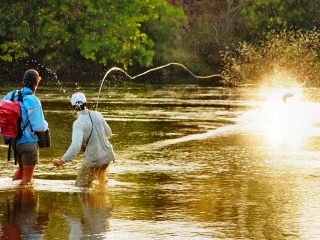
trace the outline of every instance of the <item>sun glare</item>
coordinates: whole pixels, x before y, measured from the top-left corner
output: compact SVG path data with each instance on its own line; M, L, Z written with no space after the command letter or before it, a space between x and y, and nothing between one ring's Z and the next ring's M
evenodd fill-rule
M263 132L266 139L269 144L275 147L280 147L284 146L291 147L298 150L301 146L304 138L312 133L313 124L316 120L311 107L308 103L302 101L303 96L300 88L282 88L264 88L261 93L266 98L262 105L259 118L264 120L262 127Z

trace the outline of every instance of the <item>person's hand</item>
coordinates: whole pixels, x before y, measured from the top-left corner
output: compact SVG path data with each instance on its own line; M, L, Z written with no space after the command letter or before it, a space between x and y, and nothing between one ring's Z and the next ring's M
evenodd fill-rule
M51 162L56 166L62 166L64 163L65 162L60 159L56 159Z

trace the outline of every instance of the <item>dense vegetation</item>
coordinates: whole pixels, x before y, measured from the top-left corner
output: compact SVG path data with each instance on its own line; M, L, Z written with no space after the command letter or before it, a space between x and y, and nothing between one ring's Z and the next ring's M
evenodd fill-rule
M230 69L224 70L225 66L230 64L230 56L239 64L244 46L253 49L257 57L264 58L262 53L272 41L273 36L279 36L290 29L288 39L294 37L300 38L292 41L302 43L302 39L310 36L314 37L312 41L317 43L319 36L317 29L320 24L320 16L318 12L320 8L320 0L210 0L197 1L193 0L121 0L117 1L105 0L51 0L17 1L2 0L0 8L0 69L1 75L31 61L35 61L42 64L58 73L99 72L114 65L133 71L170 62L180 62L190 67L192 71L203 74L222 71L231 77ZM311 50L312 54L307 58L311 61L309 66L317 66L319 50L317 46L312 49L303 42L305 49L296 54L301 57L302 52ZM288 50L294 51L294 43ZM234 80L238 76L232 76Z
M0 58L2 62L12 62L28 60L35 60L44 64L49 68L64 71L69 69L78 70L84 67L98 65L109 66L114 64L127 68L133 64L147 67L151 65L156 51L160 52L164 49L163 44L170 42L184 15L182 9L174 7L163 0L135 0L131 1L123 0L114 1L110 0L39 0L27 1L19 0L15 1L3 0L0 7Z

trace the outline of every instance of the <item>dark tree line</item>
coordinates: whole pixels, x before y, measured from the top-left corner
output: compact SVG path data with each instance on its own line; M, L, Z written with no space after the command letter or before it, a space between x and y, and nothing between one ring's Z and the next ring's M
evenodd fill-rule
M245 41L251 44L260 44L265 33L290 27L302 31L309 31L320 26L320 0L204 0L135 0L131 1L125 0L114 1L108 0L52 0L16 1L2 0L0 7L0 71L3 75L22 65L35 61L44 65L49 69L61 73L88 72L100 72L111 66L118 66L133 71L171 62L181 62L197 73L210 73L221 70L224 66L225 52L237 47L238 44Z

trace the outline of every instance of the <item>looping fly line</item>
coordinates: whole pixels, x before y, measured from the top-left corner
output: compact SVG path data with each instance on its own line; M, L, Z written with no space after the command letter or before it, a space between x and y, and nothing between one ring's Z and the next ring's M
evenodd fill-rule
M219 77L223 78L223 76L219 74L216 74L204 76L200 76L196 75L190 70L185 66L182 64L173 62L150 69L142 73L138 74L134 76L129 75L126 71L118 67L113 67L108 70L104 76L101 82L99 90L98 95L96 106L96 110L98 109L98 105L102 87L107 76L113 71L119 71L123 73L129 78L132 80L147 74L151 72L159 70L163 68L170 67L168 66L174 65L182 67L184 69L192 76L199 79L206 79L215 77Z

